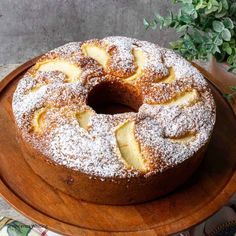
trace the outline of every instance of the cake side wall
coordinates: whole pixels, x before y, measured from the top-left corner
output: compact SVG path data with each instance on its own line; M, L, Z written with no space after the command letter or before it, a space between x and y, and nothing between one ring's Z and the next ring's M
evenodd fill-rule
M97 177L95 178L89 175L55 164L44 156L31 147L31 145L25 142L20 137L20 143L26 162L30 165L34 172L42 178L49 184L55 188L73 197L90 202L102 204L121 205L140 203L152 200L164 195L174 190L189 179L199 166L204 156L207 146L207 144L202 147L197 153L190 158L180 164L161 173L158 173L150 176L144 177L143 176L127 178L103 178Z

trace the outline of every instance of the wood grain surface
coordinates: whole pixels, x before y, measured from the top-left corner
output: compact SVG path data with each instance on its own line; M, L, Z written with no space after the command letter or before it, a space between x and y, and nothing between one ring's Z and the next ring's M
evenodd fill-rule
M17 82L26 69L34 64L35 60L31 60L14 71L3 80L0 85L0 191L2 196L19 211L38 223L45 225L49 228L61 233L69 235L165 235L181 231L202 221L211 215L224 205L236 190L236 174L235 170L236 162L236 125L234 113L228 104L217 89L211 85L217 105L217 120L215 129L205 158L202 164L194 176L184 185L176 191L162 198L144 204L125 206L114 206L98 205L76 200L61 192L56 190L50 186L34 173L24 160L24 154L22 152L16 136L16 131L13 119L11 107L12 96ZM200 68L201 72L210 79L210 74Z
M2 216L16 220L25 224L31 225L34 224L33 222L17 211L0 196L0 217L2 217ZM20 66L20 64L0 64L0 81L13 70Z

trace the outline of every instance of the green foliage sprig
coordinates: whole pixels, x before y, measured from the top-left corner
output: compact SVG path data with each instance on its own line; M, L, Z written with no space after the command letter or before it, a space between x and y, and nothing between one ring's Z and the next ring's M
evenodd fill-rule
M180 4L180 8L177 14L170 11L168 15L164 17L158 14L155 14L154 19L150 21L146 19L142 20L147 30L149 28L156 29L159 24L160 29L165 28L174 28L180 35L178 40L170 43L172 48L176 50L186 58L190 60L197 59L204 60L209 59L210 55L214 55L218 61L226 61L230 66L229 71L236 72L236 0L174 0L173 3Z
M230 89L231 93L228 93L224 94L224 97L229 101L231 101L236 94L236 86L230 86Z

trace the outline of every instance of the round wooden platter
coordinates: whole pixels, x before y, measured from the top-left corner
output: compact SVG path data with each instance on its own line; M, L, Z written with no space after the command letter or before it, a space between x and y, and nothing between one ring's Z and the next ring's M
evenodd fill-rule
M16 130L11 109L12 95L18 81L26 70L35 63L36 58L21 66L7 76L0 84L0 191L2 196L14 207L19 211L34 221L60 233L70 235L165 235L181 231L194 225L202 221L211 215L224 205L236 190L236 126L235 117L229 105L223 98L219 91L211 84L217 106L217 119L216 126L205 159L196 173L189 181L176 191L166 196L151 202L136 205L124 206L117 206L99 205L77 200L53 188L36 175L24 160L25 153L22 152L16 136ZM208 76L204 70L200 69L203 74L207 77Z

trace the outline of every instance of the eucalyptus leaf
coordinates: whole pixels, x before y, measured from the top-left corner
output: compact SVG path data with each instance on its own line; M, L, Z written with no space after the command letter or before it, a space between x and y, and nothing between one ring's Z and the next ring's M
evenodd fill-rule
M224 9L228 10L229 7L228 2L227 0L221 0L222 4Z
M211 9L213 5L212 6L212 1L208 1L207 8L209 11Z
M223 7L223 6L222 2L219 2L218 11L216 12L220 13L222 11Z
M184 0L181 2L186 3L192 3L192 0Z
M222 32L221 36L222 34L222 39L226 41L230 41L231 37L231 34L229 30L225 28Z
M218 6L219 4L220 3L216 0L211 0L212 3L215 7L215 5Z
M230 70L236 73L236 0L173 0L174 4L178 4L180 7L177 13L175 11L171 11L167 16L162 16L156 13L154 20L150 21L144 19L143 22L145 28L150 28L154 29L158 26L161 28L173 28L178 34L178 40L171 43L171 47L189 60L197 59L200 60L208 60L212 55L219 61L226 61L230 66Z
M218 9L212 8L206 8L205 11L206 16L207 15L217 10Z
M233 64L235 62L234 57L235 56L231 55L227 58L227 62L230 64Z
M236 12L236 1L234 4L233 2L231 6L230 7L230 11L229 12L231 16L235 16Z
M164 21L165 18L160 15L157 13L155 13L155 17L157 20Z
M228 42L224 42L222 46L222 47L225 51L229 46L230 48L230 44Z
M188 15L182 15L180 16L179 17L179 21L181 21L187 24L190 24L192 21L191 17Z
M233 50L231 49L233 48L228 47L228 49L227 47L225 51L230 55L231 55Z
M212 25L215 32L222 32L224 29L225 28L223 23L219 21L213 21Z
M193 5L194 4L183 4L182 9L183 12L187 14L191 14L190 15L194 13L195 9Z
M184 25L180 26L176 28L176 32L181 32L186 30L188 26L189 25Z
M198 1L197 5L195 6L196 10L198 10L206 7L207 5L203 0L199 0L201 1Z
M196 30L195 32L194 30L193 38L196 43L203 43L204 40L203 39L202 35Z
M222 39L217 37L214 41L214 43L218 46L222 45L223 44L223 40Z
M148 29L150 25L148 21L144 18L143 21L143 23L145 27L145 29Z
M215 16L218 20L219 19L226 15L227 13L227 11L226 10L222 10L221 12L215 14Z
M223 23L225 27L229 29L233 29L234 28L234 24L232 20L228 17L227 17L223 19Z

